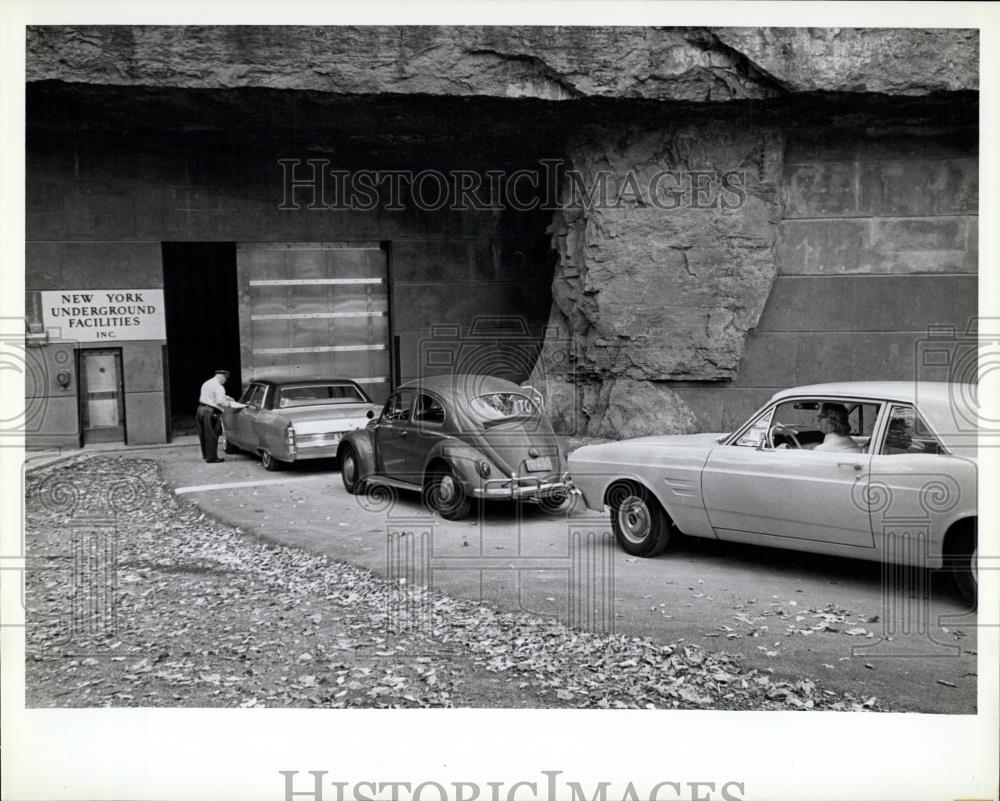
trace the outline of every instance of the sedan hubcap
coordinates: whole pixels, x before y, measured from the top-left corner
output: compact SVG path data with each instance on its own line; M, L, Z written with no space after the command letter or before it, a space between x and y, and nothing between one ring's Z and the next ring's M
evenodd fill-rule
M619 528L626 539L637 544L643 542L649 533L651 522L649 511L645 503L637 497L630 497L624 501L619 508L618 517Z
M352 456L345 456L342 467L343 473L349 482L353 482L355 477L355 464Z

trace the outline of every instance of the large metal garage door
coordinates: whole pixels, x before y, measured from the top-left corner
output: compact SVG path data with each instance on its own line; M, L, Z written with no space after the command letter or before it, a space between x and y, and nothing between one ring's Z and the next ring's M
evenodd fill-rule
M378 243L351 242L347 243L238 243L237 248L237 267L240 295L241 360L244 380L277 376L350 378L362 384L376 402L382 402L389 392L390 362L386 252Z

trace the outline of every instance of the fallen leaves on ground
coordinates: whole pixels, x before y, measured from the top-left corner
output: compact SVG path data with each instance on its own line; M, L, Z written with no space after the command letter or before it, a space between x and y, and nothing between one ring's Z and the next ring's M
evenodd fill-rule
M477 706L611 708L790 709L863 710L877 708L877 702L818 688L812 681L784 682L745 667L741 657L680 642L658 643L646 638L604 635L573 629L554 619L503 611L482 603L451 598L413 584L383 579L367 570L295 548L277 545L209 517L165 488L154 461L93 456L33 472L27 479L26 681L28 706L426 707Z

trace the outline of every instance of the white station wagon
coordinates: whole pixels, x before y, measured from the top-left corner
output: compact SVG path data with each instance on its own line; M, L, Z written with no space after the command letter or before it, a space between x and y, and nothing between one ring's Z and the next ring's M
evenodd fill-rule
M610 511L612 530L620 546L630 554L651 558L664 550L675 530L689 535L952 571L963 594L974 604L977 585L977 425L976 388L972 385L923 382L852 382L805 386L779 392L732 433L646 437L579 448L568 457L571 474L589 509Z

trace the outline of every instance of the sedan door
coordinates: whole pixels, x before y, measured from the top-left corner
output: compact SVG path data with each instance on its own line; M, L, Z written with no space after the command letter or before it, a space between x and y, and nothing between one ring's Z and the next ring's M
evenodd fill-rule
M227 438L232 443L238 447L248 451L256 452L259 443L259 439L254 424L261 409L266 391L266 386L258 383L250 383L240 400L247 407L224 410L224 422Z
M703 497L710 523L720 537L767 543L773 537L775 546L783 544L780 540L805 540L868 548L874 548L867 498L871 454L865 450L837 452L812 450L807 447L770 447L773 443L766 437L754 448L754 440L741 437L728 444L714 448L707 459L702 478ZM777 407L771 407L747 431L768 431L781 421ZM868 420L863 427L874 429L878 405L868 405ZM804 425L793 426L804 440L814 438L816 432ZM800 401L804 405L814 401Z

